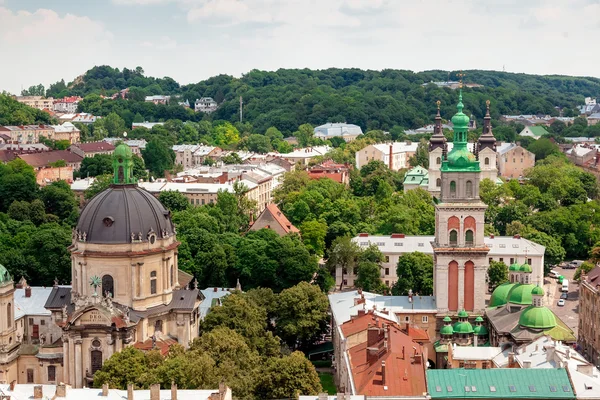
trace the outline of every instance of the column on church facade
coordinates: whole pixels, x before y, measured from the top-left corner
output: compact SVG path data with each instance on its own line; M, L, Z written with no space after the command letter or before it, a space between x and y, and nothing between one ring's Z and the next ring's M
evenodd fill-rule
M480 293L485 293L487 289L486 277L487 277L487 262L485 256L480 262L475 264L475 288L486 288L483 292L479 290L475 290L475 313L479 314L483 314L485 309L485 295L481 295Z
M63 338L63 382L70 382L69 375L69 368L70 360L71 356L69 352L69 342L64 335Z
M79 337L75 339L75 388L83 388L83 372L82 367L83 369L82 361L83 363L82 356L82 339Z
M69 381L68 381L74 388L76 384L75 371L75 349L74 338L70 337L68 339L68 347L69 357L68 361L69 365Z

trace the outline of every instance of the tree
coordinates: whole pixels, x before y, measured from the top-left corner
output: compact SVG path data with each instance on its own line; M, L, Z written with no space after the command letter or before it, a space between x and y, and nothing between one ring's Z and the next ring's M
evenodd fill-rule
M488 270L488 284L494 288L503 283L508 282L508 268L504 262L495 261L491 260Z
M328 329L328 300L326 295L322 292L318 286L312 285L306 282L301 282L295 286L288 289L284 290L279 294L275 313L276 317L275 328L277 334L292 348L301 348L305 349L317 341Z
M20 159L16 159L4 165L0 163L0 211L6 211L11 204L16 200L25 201L30 201L37 197L38 188L35 175L33 168Z
M301 147L305 147L309 145L311 140L312 139L314 134L314 130L312 126L309 124L303 124L298 127L298 129L294 134L294 135L298 140L298 142Z
M530 144L526 149L530 151L535 154L536 160L541 160L551 155L557 155L561 154L559 147L548 138L542 137L535 141Z
M398 279L392 290L393 295L407 295L410 289L415 294L428 296L433 294L433 257L420 252L404 253L399 259L397 265L397 275Z
M314 220L303 222L300 226L300 230L303 241L309 251L313 254L319 255L323 255L325 247L325 238L327 231L327 225L326 223Z
M125 121L116 112L111 112L106 116L98 120L94 124L94 137L99 140L103 139L105 134L111 137L120 137L126 130ZM96 132L104 132L101 134Z
M108 384L110 388L126 389L128 384L131 383L138 387L144 387L146 383L143 378L148 372L148 355L132 346L128 346L121 351L114 354L107 360L103 364L101 369L94 374L94 387L101 387L104 383Z
M95 177L99 175L113 174L112 156L107 154L97 154L92 157L86 157L82 160L81 165L79 172L79 177Z
M190 207L189 200L184 195L177 191L162 191L158 198L163 205L172 212L185 210Z
M243 161L237 153L233 152L232 152L228 154L222 157L221 156L221 161L225 164L241 164L244 162Z
M595 265L591 263L586 261L579 266L576 271L573 278L576 282L580 280L582 271L586 274L590 272L593 268L594 270Z
M145 165L155 177L164 177L164 172L172 169L175 159L175 153L163 140L157 137L153 137L148 143L145 149L142 150L142 154Z
M560 241L547 233L537 231L526 235L524 237L545 247L544 260L545 273L549 272L552 266L557 265L564 260L566 256L566 252Z
M44 85L40 84L34 86L30 86L28 89L24 89L21 91L21 95L24 96L40 96L44 97L45 95L45 90Z
M77 219L78 213L77 211L78 203L73 192L68 184L64 181L60 180L61 181L56 181L42 188L40 192L40 196L46 207L47 213L56 215L61 220L65 220L69 219L72 224L75 224Z
M240 136L238 130L231 123L227 122L214 127L211 135L212 137L212 143L216 146L226 146L233 145L239 142Z
M289 355L279 358L274 358L270 359L264 371L259 378L257 393L258 397L262 399L270 399L297 398L298 395L316 395L323 390L317 373L314 366L307 360L301 352L296 351Z
M409 164L413 167L419 165L425 168L429 168L429 160L428 141L422 138L419 143L416 150L415 154L409 159Z
M269 138L265 136L257 134L251 134L247 139L247 147L249 151L260 153L267 153L272 151L272 147L271 142Z
M357 274L357 278L354 283L356 287L368 292L383 293L385 287L382 283L381 278L381 266L377 263L369 261L362 261L358 263Z

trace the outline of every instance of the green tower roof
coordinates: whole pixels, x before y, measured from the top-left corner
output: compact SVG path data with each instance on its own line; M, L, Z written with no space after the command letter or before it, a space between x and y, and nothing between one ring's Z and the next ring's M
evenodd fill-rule
M471 323L467 322L459 322L454 325L453 329L454 333L461 334L469 334L474 332Z
M442 335L452 335L454 332L454 330L452 326L450 325L445 325L441 328L440 333Z
M463 318L468 318L468 314L463 308L460 312L459 310L458 317Z
M544 290L540 286L536 286L532 291L531 294L534 295L543 296L545 294Z
M517 283L506 282L506 283L499 285L493 292L489 303L489 307L496 307L501 306L507 303L508 295L511 290Z
M462 88L459 93L459 102L457 105L458 112L452 117L453 129L454 133L453 148L447 156L447 159L442 162L441 170L446 171L479 172L480 170L479 163L474 154L469 151L467 145L467 137L469 122L469 117L463 113L464 106L462 102Z
M528 264L524 264L520 266L519 271L522 272L527 273L531 273L532 271L532 269L530 265Z
M4 266L0 264L0 284L1 284L12 281L12 279L8 271Z
M509 270L510 271L519 271L519 270L521 266L521 265L517 263L514 263L510 265Z
M532 290L536 287L532 284L517 284L510 292L508 298L508 302L513 304L524 305L530 305L533 303Z
M445 316L447 317L444 317L443 322L448 323L448 322L452 322L451 318L449 316Z
M475 322L483 322L483 318L480 316L478 316L475 320Z
M478 325L480 326L475 326L473 329L475 335L481 336L488 335L489 333L488 329L483 325Z
M546 307L538 307L530 306L523 310L519 319L519 325L529 328L536 329L545 329L554 328L557 323L556 318L552 311Z

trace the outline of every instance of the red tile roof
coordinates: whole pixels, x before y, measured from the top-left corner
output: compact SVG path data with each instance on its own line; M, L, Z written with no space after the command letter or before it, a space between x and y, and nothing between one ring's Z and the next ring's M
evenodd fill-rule
M593 286L596 285L600 285L600 267L595 267L595 268L590 271L590 272L586 274L585 278L588 283Z
M299 233L299 229L295 227L279 209L274 203L269 203L263 212L264 213L268 212L272 215L274 220L279 224L286 233L294 232Z
M34 168L43 167L60 160L64 160L67 164L72 163L78 163L82 161L83 157L66 150L56 150L54 151L49 151L36 153L26 154L22 154L18 155L18 157Z
M152 338L147 339L143 342L137 342L133 345L135 348L143 351L158 350L160 351L161 355L165 356L168 352L171 346L178 343L178 341L172 338L168 337L161 337L156 340L154 347L153 344Z
M72 145L77 147L86 153L90 153L108 151L114 151L115 146L107 142L100 141L98 142L79 143L74 145Z
M356 330L357 325L367 331L367 340L349 349L349 357L352 375L357 394L371 396L421 396L426 392L425 367L427 360L421 345L415 342L412 337L403 332L399 325L380 320L372 313L366 313L342 325L342 331L348 333Z

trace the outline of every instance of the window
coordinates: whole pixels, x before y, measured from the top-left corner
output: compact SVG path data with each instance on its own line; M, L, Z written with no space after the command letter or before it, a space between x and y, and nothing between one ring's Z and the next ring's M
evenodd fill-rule
M428 316L422 316L422 323L428 323Z
M490 161L488 157L487 156L484 160L484 164L487 165L491 164L490 163Z
M456 193L456 183L455 181L451 181L450 184L450 197L455 197Z
M441 392L442 390L441 386L436 386L436 392Z
M509 385L509 388L510 392L516 392L516 387L513 385Z
M385 258L385 262L389 262L390 260L389 256L384 256Z
M13 320L12 313L12 305L13 304L9 303L7 305L7 327L12 327L12 318ZM31 318L30 320L32 320Z
M452 392L453 390L452 386L447 386L446 390L448 391L446 392Z
M32 326L34 324L34 320L33 318L29 318L28 321L30 326Z
M566 386L562 386L564 392L570 392L570 387L565 385Z
M360 246L368 246L368 242L360 242Z
M530 392L536 392L536 389L534 385L530 385L529 388Z
M456 230L452 230L451 232L450 230L450 236L449 234L450 240L450 245L457 245L457 232Z
M504 244L499 244L499 248L504 248L507 246Z
M388 276L389 274L389 268L385 268L385 275Z
M493 259L491 256L488 261L490 264L493 260Z
M385 285L389 287L389 280L386 280L385 283Z
M557 392L557 390L556 386L550 385L549 388L551 392Z
M466 182L466 197L470 198L473 197L473 187L472 180L471 182L470 180Z
M488 367L488 363L487 361L483 361L482 364L482 369L488 369L489 365Z
M358 271L358 268L353 268L353 275L357 275Z
M465 239L466 245L473 245L473 231L471 230L467 230L465 233Z
M438 157L436 159L436 164L439 165L441 164L441 159L442 158Z
M385 246L385 243L383 242L377 242L377 246Z
M395 241L394 246L398 246L399 247L403 246L403 243L401 242L396 242Z
M33 369L27 369L26 374L27 372L27 383L29 384L33 384L34 382L34 373Z
M110 297L114 297L114 281L111 275L104 275L102 278L102 292L105 296Z
M470 392L471 391L469 386L465 386L464 388L465 392Z
M424 243L418 243L418 247L424 247Z
M499 259L499 262L504 262L504 260L501 256Z
M491 386L489 387L490 391L491 392L496 392L496 388L495 386Z
M45 320L42 319L40 322L40 325L44 326L45 324Z
M157 292L157 282L156 275L157 275L156 271L152 271L150 274L151 279L150 280L150 290L151 294L156 294Z
M436 187L441 187L441 180L442 179L438 178L436 180Z
M52 365L51 365L47 367L48 377L48 381L55 381L56 379L56 367Z
M95 350L91 351L91 372L92 376L96 372L102 368L102 352L98 350Z
M155 322L155 326L154 329L155 333L158 332L162 332L162 328L163 324L162 325L162 320L158 320Z
M514 258L510 258L510 263L511 265L514 264Z
M459 368L464 368L465 366L465 362L462 360L460 360L459 363Z
M408 322L406 323L410 322L410 316L405 316L404 318L404 322Z
M519 248L519 244L513 244L512 247L515 248Z
M530 265L532 265L532 259L530 258L527 259L527 264Z

